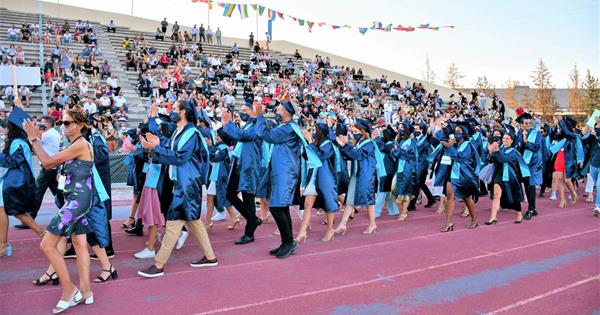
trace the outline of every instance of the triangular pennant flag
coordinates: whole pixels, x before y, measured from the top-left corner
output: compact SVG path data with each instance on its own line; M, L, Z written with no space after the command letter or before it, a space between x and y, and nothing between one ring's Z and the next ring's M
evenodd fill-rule
M283 13L279 12L277 12L277 14L279 17L279 18L283 20L284 18Z
M258 10L259 14L260 15L262 16L265 10L265 7L263 6L258 6Z
M388 32L392 30L392 28L393 24L389 24L385 27L385 31Z
M336 25L331 25L331 26L333 30L338 29L341 27Z
M438 31L439 29L439 27L429 27L430 30L433 30Z
M429 28L430 23L426 23L428 24L423 24L419 25L419 27L417 28L421 29L425 29Z
M298 19L298 22L300 26L304 26L304 22L306 22L302 19Z
M366 27L362 27L364 28L359 27L359 32L363 35L367 32L368 28Z
M296 23L297 19L296 17L295 17L291 17Z
M235 4L225 4L223 15L223 16L230 17L231 17L232 14L234 9L235 9Z
M325 22L321 22L317 24L319 25L317 26L321 27L326 25L326 23Z
M341 27L346 28L351 28L351 26L349 25L344 25Z
M248 10L248 5L244 4L246 5L243 5L243 17L247 18L249 17Z
M257 8L257 4L251 4L251 6L256 12Z

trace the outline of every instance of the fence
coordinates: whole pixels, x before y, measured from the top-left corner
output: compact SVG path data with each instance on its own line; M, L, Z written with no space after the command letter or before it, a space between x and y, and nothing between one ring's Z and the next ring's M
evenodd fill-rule
M112 184L124 184L127 182L128 174L128 168L123 162L127 154L111 153L109 156L110 167L111 179ZM33 156L34 176L35 178L39 174L40 166L39 161L36 156Z

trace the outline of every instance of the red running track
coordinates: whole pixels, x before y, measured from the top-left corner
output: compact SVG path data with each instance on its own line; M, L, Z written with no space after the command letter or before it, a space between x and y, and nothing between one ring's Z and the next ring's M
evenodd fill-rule
M241 247L232 242L242 234L241 230L227 231L224 221L215 225L210 236L221 266L215 268L193 269L188 263L203 256L192 237L181 251L174 251L163 278L143 279L136 275L136 271L149 265L151 260L136 260L132 254L141 249L146 239L126 235L118 228L119 222L113 222L113 235L117 256L112 262L118 270L120 279L102 284L93 284L96 303L90 306L79 305L65 313L106 314L341 314L535 314L592 314L600 312L600 219L591 216L591 204L582 201L565 209L556 209L557 201L538 199L539 217L519 225L513 224L514 211L500 211L498 226L483 226L490 213L486 210L478 211L481 226L475 230L466 230L469 219L455 218L456 231L448 233L439 233L445 217L423 208L411 213L408 221L400 223L384 215L378 222L379 228L374 236L364 236L360 233L366 226L366 215L363 210L351 224L348 233L328 243L319 242L325 228L317 223L324 217L314 217L309 239L293 257L279 261L266 253L278 244L278 237L272 236L274 224L265 224L257 231L256 242ZM47 261L38 248L39 240L29 231L10 230L9 237L14 247L14 257L0 259L0 314L48 314L59 298L59 287L35 287L30 283L47 267ZM486 197L478 203L478 209L490 209L490 202ZM68 260L72 275L76 274L74 260ZM92 276L101 268L92 261Z

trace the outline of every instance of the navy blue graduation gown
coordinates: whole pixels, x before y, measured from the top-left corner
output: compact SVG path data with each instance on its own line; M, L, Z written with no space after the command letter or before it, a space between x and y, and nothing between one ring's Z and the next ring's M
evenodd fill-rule
M269 205L272 207L284 207L293 205L298 197L300 181L300 159L302 143L300 139L290 125L292 121L271 128L266 125L265 119L262 115L257 117L257 133L264 141L273 144L272 153L270 159L268 172L270 181L269 191L268 195L269 199Z
M241 157L235 159L239 172L239 182L237 191L250 193L256 195L258 190L261 165L261 148L262 142L261 138L257 136L257 123L256 119L250 119L247 124L253 124L248 127L246 125L242 128L237 127L233 122L229 122L222 128L222 132L224 133L230 138L242 143Z
M35 198L32 198L32 195L35 190L36 183L23 149L15 141L12 146L19 146L12 154L6 155L0 152L0 166L6 169L2 181L2 190L4 206L7 215L13 216L30 212L35 207ZM27 145L25 139L22 145Z
M213 167L211 168L211 172L214 171L217 163L219 163L215 182L216 188L215 205L217 209L222 209L227 207L232 204L227 200L226 196L228 183L228 178L231 165L231 161L229 155L229 149L226 147L220 149L218 145L209 147L211 162L213 162Z
M455 195L455 199L464 199L468 197L472 197L477 198L479 191L478 176L477 171L478 167L477 163L479 162L476 156L478 154L475 147L470 141L466 141L459 144L458 143L447 148L444 154L453 160L450 172L450 179Z
M341 152L351 160L353 165L351 173L357 177L356 184L354 202L354 206L366 206L375 205L375 196L377 188L377 170L375 152L375 144L373 141L369 141L369 143L355 148L351 143L347 143L345 146L341 147Z
M194 221L200 219L202 203L202 186L205 182L206 174L202 172L207 170L208 158L206 152L202 146L201 135L196 131L183 146L179 149L179 142L183 134L190 128L196 128L189 122L180 133L175 132L169 142L168 149L158 145L152 155L152 162L167 165L165 168L168 176L170 166L176 166L176 180L173 180L173 190L172 199L166 217L167 220L177 220Z
M396 160L393 153L394 142L390 141L384 144L382 137L378 137L373 140L377 145L380 151L384 156L384 164L387 175L383 178L379 178L379 192L390 192L393 183L393 179L397 168L396 164Z
M318 147L313 144L311 146L318 156L322 163L321 167L317 169L316 185L317 195L317 203L327 212L334 212L338 210L337 195L338 197L337 186L336 161L336 157L332 141Z
M530 173L529 180L529 184L536 186L541 185L543 181L543 161L542 152L544 148L542 136L540 131L535 129L530 129L528 136L528 141L526 142L523 141L523 134L524 133L520 132L521 144L520 148L521 153L524 158L529 155L531 156L528 164ZM529 143L529 139L533 139L531 135L535 132L535 140Z
M492 153L491 158L495 165L493 180L493 184L498 184L502 189L502 195L500 200L500 204L502 208L521 211L521 207L520 203L524 200L524 195L521 184L523 176L520 165L524 165L526 168L526 164L519 152L513 148L501 148L500 150ZM504 174L505 165L507 171L506 178Z
M409 139L402 140L397 144L397 148L393 152L398 161L398 167L396 171L396 196L417 196L418 190L417 178L418 170L418 166L416 158L417 150L417 144L415 138L407 138Z

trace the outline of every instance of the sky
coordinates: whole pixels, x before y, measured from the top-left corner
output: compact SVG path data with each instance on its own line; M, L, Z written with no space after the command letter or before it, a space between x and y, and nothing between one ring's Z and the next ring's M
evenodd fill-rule
M296 43L421 79L425 70L425 59L429 57L431 66L438 78L435 82L442 85L450 64L454 63L465 77L458 82L464 87L473 87L478 77L484 75L497 87L503 87L508 80L517 80L526 85L531 85L531 75L541 57L552 73L552 83L558 88L566 88L569 83L569 73L576 63L582 75L589 69L595 77L600 75L600 0L491 0L487 1L383 0L356 1L310 0L268 0L246 1L240 0L233 3L257 3L295 17L331 24L371 27L374 20L388 24L417 25L427 23L433 25L454 25L455 29L444 29L439 31L421 30L410 32L368 30L365 35L361 35L357 28L332 30L331 28L314 26L312 33L289 18L273 21L273 40L284 40ZM176 19L182 25L207 24L207 5L186 0L133 0L133 15L161 21L165 16L172 24ZM254 12L250 7L250 18L242 19L236 9L231 18L223 17L223 8L216 5L210 12L210 24L213 30L220 26L224 36L247 39L249 33L258 30L259 40L263 40L267 25L266 14L256 19ZM89 1L77 0L61 0L59 3L127 14L131 14L132 1L118 0Z

